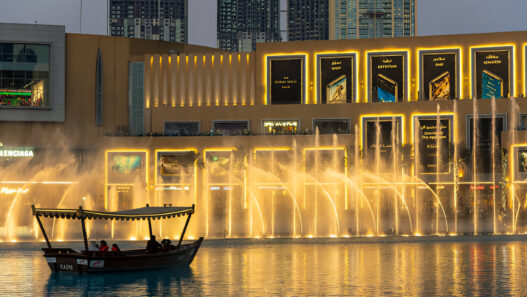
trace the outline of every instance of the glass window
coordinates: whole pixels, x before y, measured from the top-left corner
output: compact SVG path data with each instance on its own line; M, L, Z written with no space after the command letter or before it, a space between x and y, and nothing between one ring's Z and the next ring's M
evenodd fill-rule
M130 131L130 136L139 136L143 135L144 131L144 95L143 91L144 79L144 62L131 62L129 65L129 109Z
M215 134L219 134L224 136L233 135L247 135L249 132L249 122L247 121L214 121L213 123Z
M263 134L268 135L287 135L296 134L298 130L300 125L299 120L263 120Z
M50 45L28 44L0 43L0 107L45 107L48 105L49 89L49 75Z
M164 136L197 136L199 133L200 125L199 121L170 121L164 123Z
M350 119L313 119L313 130L314 134L317 129L318 129L319 134L349 134L350 126Z

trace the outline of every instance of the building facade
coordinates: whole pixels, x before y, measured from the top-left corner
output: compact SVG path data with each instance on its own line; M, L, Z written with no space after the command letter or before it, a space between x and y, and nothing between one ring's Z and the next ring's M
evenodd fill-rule
M527 62L525 55L527 32L506 32L502 33L377 39L259 43L253 53L235 53L177 43L65 33L65 117L63 121L16 121L2 117L0 123L0 206L38 204L42 207L79 207L113 210L144 205L196 205L196 221L189 226L191 236L226 237L307 237L527 232L526 192L527 164L527 103L525 99ZM7 241L18 234L32 236L32 220L11 221L6 213L0 215L0 222L15 222L20 228L6 226ZM36 40L1 40L2 48L28 49ZM21 105L15 109L4 105L0 111L31 114L35 107ZM146 231L140 227L126 231L126 238L142 238ZM155 224L152 228L164 236L173 236L169 227ZM1 77L15 66L1 62ZM27 25L18 32L35 30L34 25ZM75 236L66 229L60 237Z
M255 50L257 42L271 42L280 41L279 0L245 0L241 1L227 0L218 0L217 5L217 34L218 48L229 51L242 52L250 52Z
M370 38L396 37L415 36L416 32L416 0L370 0L366 1L352 0L329 0L329 39L347 39Z
M289 0L287 3L287 21L288 41L315 40L325 40L329 39L329 0L323 0L305 1L303 0Z
M187 43L188 39L188 0L110 0L108 10L109 34L112 36L123 36L133 38L178 42Z

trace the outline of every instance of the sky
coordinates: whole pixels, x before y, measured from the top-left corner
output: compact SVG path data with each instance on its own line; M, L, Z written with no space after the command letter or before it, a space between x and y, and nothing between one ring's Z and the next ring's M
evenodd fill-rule
M417 35L433 35L527 30L527 23L524 19L527 8L527 0L417 0ZM65 25L67 33L107 34L106 9L108 0L0 0L1 5L0 14L0 22L7 23L31 23ZM216 47L216 0L188 0L189 6L189 43L194 44ZM82 18L80 12L82 2Z

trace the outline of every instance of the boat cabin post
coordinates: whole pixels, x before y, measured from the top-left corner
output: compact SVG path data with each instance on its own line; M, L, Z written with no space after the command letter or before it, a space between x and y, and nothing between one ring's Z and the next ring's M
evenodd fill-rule
M152 239L152 231L151 218L149 217L147 218L148 222L149 232L150 239ZM146 207L149 207L149 204L146 204Z
M84 243L85 247L85 251L88 251L88 247L87 234L85 226L85 219L83 215L82 214L82 206L79 206L80 217L81 221L83 236Z
M33 205L31 206L36 219L38 223L42 233L45 239L46 243L48 247L48 248L52 248L52 247L49 240L44 228L40 219L40 216L37 214L35 214L35 206Z
M189 213L181 235L179 239L179 241L177 247L178 248L180 247L185 233L190 220L191 216L194 211L194 203L192 206L192 213Z

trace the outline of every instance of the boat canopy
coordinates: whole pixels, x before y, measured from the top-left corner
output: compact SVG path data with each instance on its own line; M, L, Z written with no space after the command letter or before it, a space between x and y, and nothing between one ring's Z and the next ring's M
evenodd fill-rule
M62 209L40 208L36 208L32 204L33 215L37 217L41 216L55 218L78 219L93 219L116 220L129 220L164 219L194 214L194 204L190 207L174 207L170 206L150 207L149 206L140 208L111 212L88 210L84 210L81 206L77 209Z

